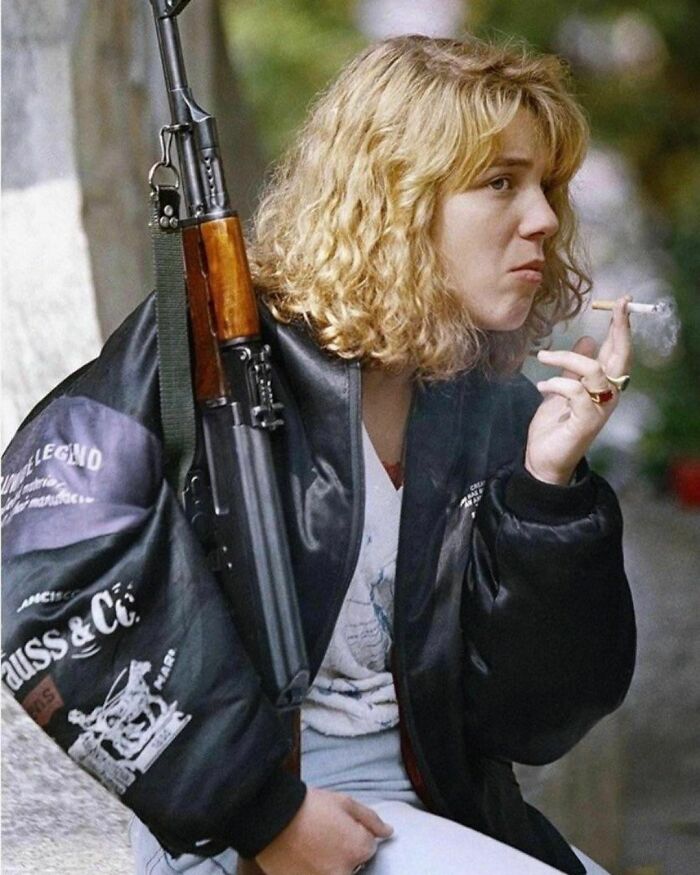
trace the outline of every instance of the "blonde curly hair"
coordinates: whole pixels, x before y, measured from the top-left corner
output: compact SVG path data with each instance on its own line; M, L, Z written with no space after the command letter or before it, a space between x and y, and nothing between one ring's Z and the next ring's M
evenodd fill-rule
M253 221L250 260L254 281L263 300L280 321L305 320L321 347L340 356L391 369L412 368L422 378L441 379L478 366L493 374L517 371L527 354L551 333L552 325L577 313L591 284L575 253L575 221L567 186L585 156L589 131L584 115L567 88L567 69L558 57L537 55L522 45L493 45L471 37L463 41L404 35L372 45L350 63L315 104L295 145L276 167ZM489 164L498 147L498 136L522 106L531 112L548 151L550 170L543 184L560 225L556 234L545 242L546 270L525 324L516 331L481 331L453 292L433 241L433 222L439 197L469 186Z

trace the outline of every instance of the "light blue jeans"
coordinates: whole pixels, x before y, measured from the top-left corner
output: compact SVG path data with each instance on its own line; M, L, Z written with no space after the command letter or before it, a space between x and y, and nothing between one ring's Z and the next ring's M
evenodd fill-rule
M302 735L302 776L308 785L344 793L375 809L381 818L394 827L394 836L379 844L376 855L363 871L363 875L522 875L553 875L558 871L525 854L473 830L425 811L412 789L402 764L398 729L351 739L326 737L306 728ZM192 875L236 875L237 856L231 848L211 859L185 854L174 859L167 853L142 823L134 817L129 832L135 859L135 875L172 875L177 872ZM587 875L609 875L603 869L581 852L574 849L586 868Z

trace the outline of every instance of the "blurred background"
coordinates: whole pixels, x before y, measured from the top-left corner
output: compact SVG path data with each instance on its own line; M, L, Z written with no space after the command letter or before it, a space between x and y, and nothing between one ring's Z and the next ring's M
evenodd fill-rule
M548 0L194 0L179 20L195 99L217 115L232 197L244 220L251 215L268 166L291 141L314 95L369 41L401 33L524 39L539 50L556 52L569 62L577 95L587 112L593 132L592 150L573 187L594 281L594 298L630 293L639 301L667 300L673 307L668 318L633 317L637 358L632 384L592 453L594 466L618 489L625 518L626 563L638 613L639 658L632 689L622 709L599 725L570 755L546 768L518 768L526 798L541 807L570 839L616 875L695 875L700 869L700 366L700 10L697 0L584 0L566 5ZM3 447L32 405L60 379L97 353L103 340L151 288L147 172L158 156L158 129L169 120L148 1L100 3L88 0L5 0L2 11ZM125 873L130 871L126 833L127 812L59 753L9 697L3 693L3 865L4 873ZM609 317L588 310L556 334L554 346L571 345L583 332L602 339Z

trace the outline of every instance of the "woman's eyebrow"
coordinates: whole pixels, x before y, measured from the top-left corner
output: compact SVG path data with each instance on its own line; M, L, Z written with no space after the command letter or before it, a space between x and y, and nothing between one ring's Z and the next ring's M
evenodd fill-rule
M511 167L516 166L528 168L533 167L533 161L525 157L515 156L498 156L491 162L490 167Z

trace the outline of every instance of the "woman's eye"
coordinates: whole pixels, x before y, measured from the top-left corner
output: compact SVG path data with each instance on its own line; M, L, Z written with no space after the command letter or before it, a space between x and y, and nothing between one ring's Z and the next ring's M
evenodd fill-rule
M499 177L492 180L488 183L489 187L496 191L505 191L511 189L511 180L507 177Z

